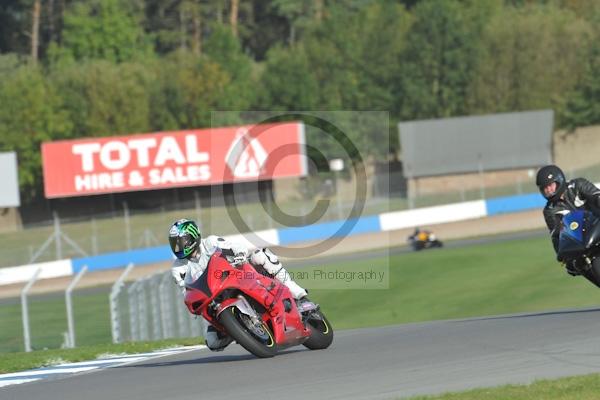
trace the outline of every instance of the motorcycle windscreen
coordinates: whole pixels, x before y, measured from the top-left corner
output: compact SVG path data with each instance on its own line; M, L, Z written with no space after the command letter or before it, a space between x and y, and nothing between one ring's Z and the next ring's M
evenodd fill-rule
M586 248L583 240L584 216L585 215L583 211L573 211L562 217L561 227L559 237L558 255L564 259L572 259L578 257Z

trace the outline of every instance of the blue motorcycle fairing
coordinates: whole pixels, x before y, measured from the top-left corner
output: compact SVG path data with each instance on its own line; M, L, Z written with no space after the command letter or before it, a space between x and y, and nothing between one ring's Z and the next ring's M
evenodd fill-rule
M576 211L572 211L564 216L563 216L562 220L562 224L560 233L561 237L563 234L568 236L574 239L578 242L583 242L583 231L585 223L585 212L577 210Z
M600 241L600 220L592 212L580 210L576 210L568 213L562 217L559 236L558 253L558 258L566 261L575 259L587 253L593 247L598 245Z

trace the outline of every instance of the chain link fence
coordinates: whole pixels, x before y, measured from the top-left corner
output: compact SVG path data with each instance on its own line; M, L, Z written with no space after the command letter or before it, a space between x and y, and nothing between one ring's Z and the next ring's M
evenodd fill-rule
M241 233L227 206L205 206L197 199L180 201L154 209L132 209L124 202L119 210L111 213L91 215L79 218L63 218L56 213L53 220L32 224L19 231L0 234L0 267L13 266L60 259L81 257L131 249L165 245L168 227L178 218L191 218L197 220L203 232L224 235ZM373 215L391 211L402 210L488 198L536 192L534 169L499 180L491 174L474 174L450 178L434 177L399 185L395 183L405 180L401 172L388 173L378 184L371 183L369 195L362 210L362 215ZM235 207L251 231L289 227L285 222L275 220L272 216L274 206L287 215L299 217L300 225L311 222L305 217L315 208L318 200L329 200L326 212L315 223L347 218L355 204L354 187L346 182L346 186L340 184L340 191L336 187L336 181L327 176L306 185L306 194L278 203L268 202L239 202ZM583 176L594 182L600 181L600 164L585 169L565 171L568 178Z
M78 345L106 342L107 336L112 334L113 342L152 340L202 336L202 319L187 312L180 289L173 283L170 272L165 271L130 282L119 281L110 295L105 289L74 291L72 321L66 316L70 301L52 295L32 296L29 305L31 329L31 348L36 349L75 345L75 336L68 337L69 328L75 324ZM86 255L165 244L166 231L174 219L185 217L195 218L201 222L205 231L226 234L236 232L236 228L224 207L198 208L195 202L179 205L179 210L156 210L143 212L124 209L120 215L96 215L93 219L73 221L61 219L57 214L55 220L43 227L27 228L20 232L0 235L3 245L0 250L2 265L27 264L38 251L37 261ZM483 177L468 177L469 182L453 181L454 190L426 193L440 183L434 181L431 186L409 187L409 193L393 193L388 197L372 197L365 205L364 214L375 214L392 210L398 210L486 198L535 192L534 176L520 175L511 183L491 186ZM0 318L4 327L2 351L14 351L22 348L27 340L21 340L21 307L17 299L9 299L4 302ZM254 215L253 230L279 226L275 221L267 222L261 204L248 203L238 206L242 216ZM339 218L339 211L348 212L353 203L341 197L339 202L332 200L330 209L320 221ZM565 171L568 178L582 176L594 182L600 182L600 164L583 170ZM296 201L280 205L285 212L301 214L313 205L308 201ZM50 320L45 315L53 315ZM75 283L69 288L75 289Z
M202 336L202 318L189 313L183 302L183 295L179 287L174 284L171 274L167 271L148 276L118 287L111 298L111 322L113 342L118 343L129 341L145 341Z
M30 293L37 283L34 275L24 287L20 297L0 299L0 324L3 328L0 332L0 352L28 351L45 349L66 348L103 344L111 342L118 343L133 341L151 341L176 338L199 338L203 336L203 319L188 312L183 300L183 294L172 278L170 271L160 272L127 282L125 278L134 267L131 263L122 273L120 278L110 287L101 286L76 289L77 284L85 274L85 268L63 290L50 293Z

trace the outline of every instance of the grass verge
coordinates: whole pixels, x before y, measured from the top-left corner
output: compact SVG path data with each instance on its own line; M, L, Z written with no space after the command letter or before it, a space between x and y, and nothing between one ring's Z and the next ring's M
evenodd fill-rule
M544 237L536 238L404 254L372 259L352 261L292 270L296 279L300 271L308 275L308 281L297 279L299 283L309 288L311 298L319 303L336 329L378 326L402 323L565 308L594 306L600 303L600 291L582 277L571 278L554 259L550 241ZM76 291L73 295L77 344L86 346L110 342L110 323L108 305L108 288ZM54 297L43 296L30 298L30 319L33 349L60 348L67 327L64 297L58 295ZM9 303L0 304L0 353L23 350L21 310L18 298ZM341 280L331 280L313 275L316 270L358 272L368 270L386 273L386 286L356 281L347 284Z
M569 277L554 259L550 242L546 237L396 255L391 257L352 261L292 270L296 274L302 270L308 275L308 282L298 279L301 285L307 284L312 299L320 304L335 329L357 328L413 322L578 307L588 307L600 304L600 291L584 279ZM108 292L80 291L73 296L77 345L96 347L110 342L110 327L108 305ZM30 300L30 316L33 348L40 350L25 356L34 358L36 353L56 356L40 349L60 347L66 326L64 297L36 297ZM0 305L0 353L23 350L20 305L15 299L14 303ZM348 284L342 280L315 279L315 270L360 272L370 270L386 273L387 283L379 286L355 281ZM19 358L21 353L3 354L2 358ZM192 339L192 343L199 343L198 339Z
M108 287L104 290L78 291L73 292L73 308L77 345L89 346L111 342L110 319L108 296ZM28 302L32 349L37 350L60 348L64 340L63 333L67 331L67 322L65 301L63 292L50 295L31 296ZM0 305L0 353L24 350L21 306L19 301L13 301L9 304L5 303Z
M336 329L376 326L422 321L470 317L577 307L588 307L600 304L600 291L582 277L571 278L554 259L554 253L549 239L545 237L534 238L397 255L386 258L353 261L308 269L310 277L310 271L322 268L328 270L362 271L366 270L385 271L389 274L389 288L367 289L356 288L343 290L344 285L337 282L331 282L331 288L310 289L310 297L319 303Z
M84 346L73 349L59 349L41 350L28 353L22 352L3 354L0 358L0 373L7 373L37 368L64 362L76 362L96 359L100 356L110 354L131 354L148 352L172 347L197 345L202 343L201 339L196 338L186 339L173 339L151 342L143 342L116 344L104 344L100 345Z
M529 385L509 385L486 389L479 389L463 392L445 394L437 396L429 396L411 397L410 400L503 400L507 399L516 400L536 400L540 399L549 400L595 400L600 398L600 374L592 374L553 380L541 380Z

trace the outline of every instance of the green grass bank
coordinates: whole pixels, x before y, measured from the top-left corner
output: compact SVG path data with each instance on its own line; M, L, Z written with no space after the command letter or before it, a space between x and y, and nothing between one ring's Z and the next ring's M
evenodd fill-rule
M337 329L377 326L422 321L577 307L600 305L600 292L585 279L569 277L554 259L548 238L530 239L398 255L374 259L361 260L293 270L296 278L300 272L312 278L314 270L354 272L373 271L386 274L384 284L368 282L364 284L356 278L348 284L341 279L298 280L310 288L311 298L320 303L331 321ZM108 305L108 288L76 291L73 296L77 341L78 345L94 345L110 342L110 325ZM42 296L30 298L32 344L35 349L60 347L67 327L64 296ZM0 353L23 350L21 311L19 302L15 300L0 303ZM361 287L376 287L367 290Z
M411 397L410 400L521 400L596 400L600 398L600 374L593 374L552 380L543 380L537 381L530 385L509 385L492 388L478 389L464 392L450 393L437 396Z

